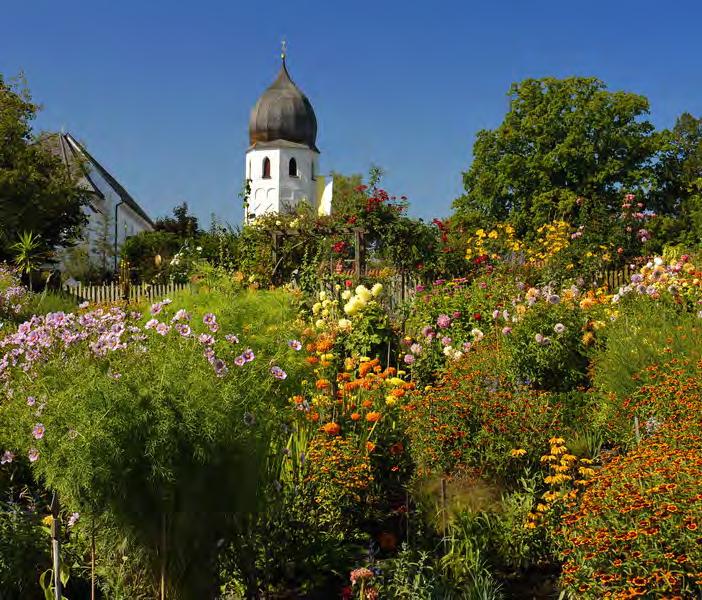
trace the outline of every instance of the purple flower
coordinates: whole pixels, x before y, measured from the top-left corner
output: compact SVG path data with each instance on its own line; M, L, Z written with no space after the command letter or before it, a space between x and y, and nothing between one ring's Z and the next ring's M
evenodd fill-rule
M423 292L425 290L425 286L421 285L417 285L416 288L416 292Z
M423 326L422 332L421 332L423 336L428 337L432 336L433 335L433 331L432 326L428 325L424 327Z
M160 302L155 302L157 303L152 304L150 308L150 314L155 316L155 315L159 314L162 310L164 305Z
M188 321L190 320L190 316L188 312L184 309L179 309L175 314L171 321L172 322L184 321Z
M471 342L467 341L463 343L462 347L464 352L469 352L472 346Z
M411 354L406 354L403 359L405 364L410 365L412 365L415 361L415 357Z
M225 336L225 340L230 343L233 344L238 344L239 342L239 337L234 334L228 334L226 335Z
M461 317L462 313L459 311L454 311L452 315L453 319L458 319Z
M447 346L451 345L453 339L447 336L444 336L441 340L441 342L443 346Z
M631 276L631 282L637 284L642 282L643 280L643 276L640 274L636 273Z
M552 294L548 296L548 302L552 304L558 304L560 301L560 297L556 294Z
M554 331L558 334L560 334L564 332L566 328L562 323L557 323L554 327Z
M545 338L544 337L541 333L537 333L534 337L535 341L539 344L543 344Z
M208 334L203 334L198 335L198 341L202 344L206 345L210 345L214 344L215 340L213 336Z
M243 355L239 355L241 356L237 356L234 360L234 364L239 367L243 366L246 362L246 360Z
M439 328L447 328L451 325L451 320L449 316L445 314L441 314L437 319L436 323Z
M39 451L35 448L31 448L28 453L28 457L30 462L35 462L38 460L39 456Z
M287 374L283 369L278 366L274 366L270 369L270 373L277 379L282 380L286 379L287 375Z
M156 319L150 319L145 325L145 329L155 329L159 323L160 322Z
M301 350L302 346L301 342L297 340L291 340L288 342L288 346L294 350L297 351Z
M410 352L415 355L417 355L421 354L422 350L422 346L421 345L417 343L413 343L410 347Z
M504 326L506 327L503 327L502 332L503 335L510 335L512 332L512 328L508 326Z
M73 512L69 518L67 524L69 529L70 528L71 528L79 521L80 517L80 513L76 512Z
M176 330L178 331L180 335L184 337L188 337L191 333L191 329L188 324L180 323L175 325Z
M213 362L213 366L217 377L223 377L228 373L228 369L225 363L222 359L215 359Z
M168 334L170 330L170 326L165 323L159 323L156 328L156 332L162 336L164 336Z
M0 464L5 464L10 463L14 460L15 456L14 453L9 450L5 450L1 458L0 459Z
M254 360L255 359L255 355L253 351L249 348L250 349L246 349L242 355L245 361L246 362L250 362Z
M31 396L29 396L28 398L27 396L27 401L26 401L28 406L33 406L36 404L36 400L35 397Z
M34 438L38 440L43 438L45 433L45 428L43 424L39 423L37 423L33 428L32 433Z

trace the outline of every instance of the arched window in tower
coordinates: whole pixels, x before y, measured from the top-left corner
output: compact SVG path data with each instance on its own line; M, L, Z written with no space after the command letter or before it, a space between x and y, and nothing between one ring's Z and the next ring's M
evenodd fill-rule
M297 164L296 160L293 156L289 162L289 176L293 178L297 178L298 176Z
M269 158L265 157L263 161L262 176L262 178L266 179L270 179L271 177L271 163Z

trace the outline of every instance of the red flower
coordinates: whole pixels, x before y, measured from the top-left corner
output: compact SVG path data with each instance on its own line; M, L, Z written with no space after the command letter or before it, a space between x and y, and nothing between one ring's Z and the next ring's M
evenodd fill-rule
M473 314L473 319L476 321L480 321L482 318L481 314L477 312Z

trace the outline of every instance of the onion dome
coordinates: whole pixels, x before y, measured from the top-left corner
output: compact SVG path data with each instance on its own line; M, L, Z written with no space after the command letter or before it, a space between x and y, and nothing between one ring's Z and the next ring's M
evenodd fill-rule
M286 67L284 56L280 71L274 83L264 92L255 105L251 112L249 123L249 137L251 147L266 145L270 142L285 141L303 145L318 152L316 145L317 121L312 105L304 94L292 81Z

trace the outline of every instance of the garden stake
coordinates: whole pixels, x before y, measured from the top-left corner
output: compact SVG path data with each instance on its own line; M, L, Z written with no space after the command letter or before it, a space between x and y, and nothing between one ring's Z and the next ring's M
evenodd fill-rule
M637 446L640 442L640 433L638 416L634 416L634 429Z
M446 527L446 480L442 476L441 481L441 496L442 518L442 532L444 548L444 552L447 553Z
M52 549L53 560L54 582L54 592L56 600L62 600L61 566L60 559L60 547L59 536L60 532L59 511L59 505L58 496L55 491L50 505L52 517L51 529Z
M91 600L95 600L95 560L96 556L95 541L95 516L93 515L92 519L91 542Z
M165 600L165 581L166 559L166 515L163 511L161 522L161 567L160 590L160 600Z

